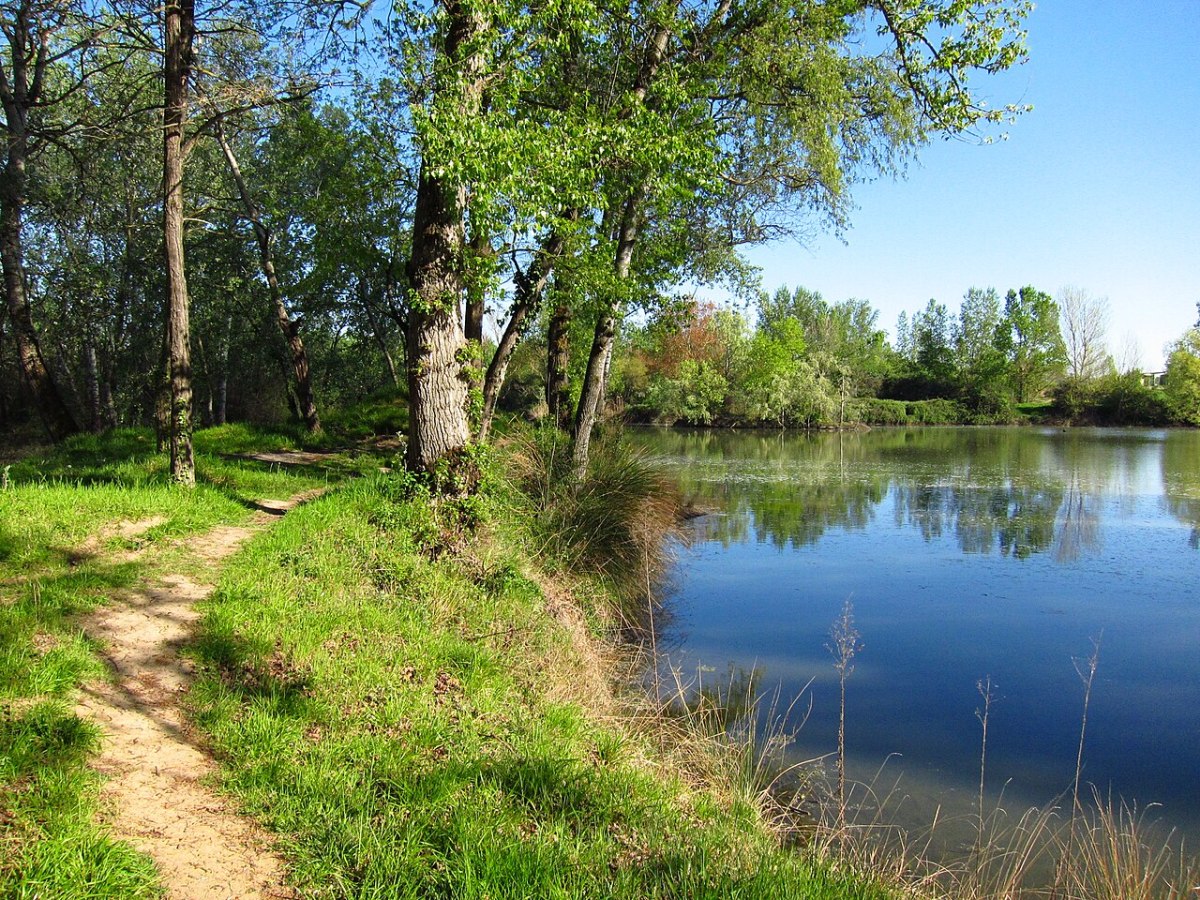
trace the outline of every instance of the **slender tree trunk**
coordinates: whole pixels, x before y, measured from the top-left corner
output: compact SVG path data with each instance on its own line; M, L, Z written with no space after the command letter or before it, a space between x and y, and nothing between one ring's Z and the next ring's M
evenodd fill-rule
M192 440L192 376L190 356L190 314L184 255L183 141L188 102L188 82L191 65L194 28L194 0L168 0L165 7L164 46L164 241L167 283L166 326L167 371L170 388L169 426L170 472L173 481L189 486L195 484L195 467Z
M116 408L113 388L107 377L102 377L100 384L100 392L102 419L102 428L107 431L116 428L119 423L119 416Z
M10 414L9 407L9 397L6 378L5 382L0 382L0 428L7 428ZM5 358L4 341L5 331L4 327L5 317L0 314L0 371L3 371L6 362Z
M573 439L573 474L580 479L586 474L591 434L602 401L616 327L616 304L612 303L599 315L575 421ZM613 271L618 284L625 281L630 273L634 248L640 231L646 187L639 183L633 189L621 209ZM671 34L667 25L660 25L650 39L633 87L633 95L638 104L645 104L652 84L664 58Z
M482 371L483 365L482 352L484 319L486 308L486 279L483 272L483 261L491 255L492 249L486 235L476 232L470 240L468 257L472 270L466 280L464 338L475 345L476 354L473 361L478 370Z
M611 308L604 311L598 316L576 415L573 438L573 468L575 476L580 479L585 475L589 456L590 441L596 418L608 356L611 352L615 331L615 314Z
M168 328L164 327L160 349L158 365L155 370L153 386L153 410L157 452L161 453L169 451L171 443L171 385L168 350Z
M84 358L84 373L88 402L88 407L91 432L98 434L104 430L104 424L101 400L101 380L95 343L89 335L84 340L83 354Z
M210 427L216 424L214 418L214 372L210 357L202 337L198 334L196 338L196 345L208 390L204 406L203 422Z
M598 317L576 416L573 437L573 467L576 478L582 478L586 472L592 431L596 421L604 390L604 385L616 331L616 303L610 303ZM618 284L628 278L632 263L632 258L640 227L644 189L638 188L625 202L622 211L613 270Z
M260 209L250 192L232 148L224 132L222 118L219 114L215 120L217 137L238 189L245 214L252 224L258 245L261 269L267 282L277 324L289 348L295 393L303 420L309 432L314 433L322 430L312 388L309 362L297 325L288 312L278 280L273 258L273 234L265 223Z
M479 429L479 440L486 440L489 434L499 393L503 385L508 365L523 332L524 324L540 304L541 298L558 256L561 254L564 242L560 235L552 233L538 250L527 271L517 273L515 280L515 296L510 316L485 376L483 390L483 409Z
M227 423L229 364L231 348L233 320L232 315L228 315L225 320L223 333L217 349L215 380L213 387L213 419L214 425L223 425Z
M375 340L379 348L393 386L398 387L400 383L398 371L389 348L385 334L378 317L372 308L368 295L368 289L366 281L360 277L357 281L357 291L360 302Z
M571 309L564 302L555 306L549 321L547 342L546 397L550 418L561 431L568 432L571 428L570 385L569 378Z

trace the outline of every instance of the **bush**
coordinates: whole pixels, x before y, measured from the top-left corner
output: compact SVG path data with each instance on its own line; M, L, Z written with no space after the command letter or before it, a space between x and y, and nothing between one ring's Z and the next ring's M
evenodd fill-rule
M907 403L909 424L918 425L950 425L969 424L973 421L969 412L960 404L954 400L944 399L932 399Z
M1055 388L1050 412L1055 418L1082 424L1129 426L1150 426L1166 424L1173 420L1167 397L1163 390L1145 385L1139 372L1129 372L1123 375L1111 374L1095 380L1066 379Z
M680 504L675 490L646 453L631 447L619 433L604 435L593 441L587 474L581 481L573 477L569 436L550 426L518 432L511 440L512 478L520 500L530 508L524 518L540 555L576 574L600 576L610 583L623 600L641 599L647 578L656 578L666 566L665 538L675 530Z
M847 404L846 416L849 421L870 425L904 425L908 422L907 405L904 401L873 398L862 398L851 401Z

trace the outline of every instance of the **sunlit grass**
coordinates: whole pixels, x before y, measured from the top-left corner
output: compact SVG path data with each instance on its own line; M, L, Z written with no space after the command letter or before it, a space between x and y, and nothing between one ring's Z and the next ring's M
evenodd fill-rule
M579 704L551 697L564 672L557 663L573 654L570 634L546 613L544 595L499 548L484 545L458 559L432 552L418 511L382 481L359 482L297 510L234 558L210 602L197 654L205 674L191 696L195 714L224 761L226 787L282 837L300 889L335 897L419 896L488 897L884 897L884 892L801 854L781 851L752 804L725 804L648 761L649 745L617 723L603 723Z
M331 481L329 473L296 472L259 463L221 458L219 440L211 440L198 455L199 484L193 491L168 484L165 456L157 453L148 430L123 430L104 436L81 435L50 451L12 463L0 496L0 897L148 897L160 894L152 864L125 844L113 841L96 822L100 777L86 766L100 736L72 711L71 696L86 681L107 676L107 670L78 626L80 616L107 602L137 582L161 572L164 560L181 561L187 537L217 525L245 522L262 498L284 498Z

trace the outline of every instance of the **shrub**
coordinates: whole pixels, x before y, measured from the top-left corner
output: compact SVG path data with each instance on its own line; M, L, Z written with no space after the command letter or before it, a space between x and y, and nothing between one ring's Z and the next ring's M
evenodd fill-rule
M870 425L903 425L907 423L907 404L903 401L874 398L861 398L848 402L846 415L849 421Z
M526 520L539 554L575 573L600 576L610 583L622 599L641 599L648 579L658 578L666 563L665 538L675 530L680 503L675 490L646 453L630 446L618 433L603 435L592 444L588 470L582 481L573 478L569 437L551 426L522 431L510 439L512 479L522 502L530 507Z
M954 425L971 423L972 419L968 411L956 401L947 399L932 399L907 403L909 424L920 425Z

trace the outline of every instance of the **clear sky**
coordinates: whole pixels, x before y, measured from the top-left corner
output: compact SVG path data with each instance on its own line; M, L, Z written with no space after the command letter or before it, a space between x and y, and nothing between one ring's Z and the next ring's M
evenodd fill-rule
M832 301L855 297L869 300L881 312L880 323L892 332L899 312L919 309L932 297L956 312L963 293L972 286L1007 289L1029 284L1055 295L1069 284L1110 299L1109 345L1119 360L1130 338L1136 340L1144 369L1162 368L1165 346L1196 322L1200 288L1200 0L1157 0L1151 4L1118 0L1043 0L1028 19L1030 62L998 79L977 78L977 86L992 106L1026 102L1035 108L1006 129L1009 139L986 146L962 140L939 140L925 147L903 181L885 179L854 187L855 209L843 242L833 236L754 249L748 255L763 271L763 287L804 285Z

